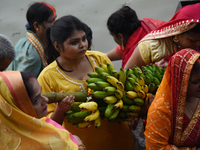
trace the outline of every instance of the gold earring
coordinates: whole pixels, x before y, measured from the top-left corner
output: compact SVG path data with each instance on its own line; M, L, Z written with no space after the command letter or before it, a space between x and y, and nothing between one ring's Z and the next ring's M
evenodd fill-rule
M36 32L37 31L40 29L36 28Z
M173 39L174 42L178 43L179 41L178 36L176 34Z

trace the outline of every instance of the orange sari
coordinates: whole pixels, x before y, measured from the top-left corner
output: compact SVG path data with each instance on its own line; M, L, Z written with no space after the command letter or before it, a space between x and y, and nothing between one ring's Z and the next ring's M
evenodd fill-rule
M146 149L150 150L161 149L172 149L177 150L177 147L182 147L182 149L191 149L192 146L195 149L196 146L200 147L200 101L193 116L188 125L183 129L185 123L184 118L184 113L186 97L187 89L191 71L194 64L196 60L200 57L199 53L193 50L189 49L185 49L176 53L172 58L169 63L163 78L162 82L159 87L154 100L150 107L148 112L146 129L145 131Z
M70 134L67 130L63 129L59 129L50 123L46 123L46 121L51 119L45 117L41 119L38 118L32 105L23 82L20 71L7 71L5 72L0 72L0 149L7 150L37 150L42 149L49 150L53 150L57 149L62 150L66 149L67 150L78 150L78 146L73 140Z

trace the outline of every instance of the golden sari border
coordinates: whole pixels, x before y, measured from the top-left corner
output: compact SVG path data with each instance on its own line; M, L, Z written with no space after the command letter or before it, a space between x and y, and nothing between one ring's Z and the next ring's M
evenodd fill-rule
M147 40L154 39L164 38L172 36L179 34L180 34L189 30L196 26L199 22L199 19L189 19L191 20L186 20L180 21L171 25L168 26L159 30L155 30L146 35L141 41Z
M182 144L182 141L185 141L187 137L188 136L184 136L183 138L182 132L183 134L182 128L183 122L183 118L184 114L185 104L187 89L190 76L191 71L194 63L200 56L200 54L196 53L198 54L194 54L189 60L184 70L183 81L182 79L180 94L178 101L177 111L176 122L174 141L173 143L178 146ZM190 129L190 130L188 129L188 132L191 132L191 130L194 126L194 124L189 124L191 125L186 128L191 128ZM186 73L189 71L190 73ZM197 120L196 121L197 123Z
M47 65L48 65L44 55L44 49L41 43L33 33L27 32L27 38L29 41L36 49L41 58L42 62L45 68Z

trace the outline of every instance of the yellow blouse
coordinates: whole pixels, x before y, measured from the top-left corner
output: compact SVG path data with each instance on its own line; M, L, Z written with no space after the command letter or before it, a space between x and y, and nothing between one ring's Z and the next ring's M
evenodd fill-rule
M69 121L65 117L63 125L68 131L75 135L79 136L88 150L103 150L101 149L109 150L113 149L118 150L134 150L135 148L134 139L131 131L129 127L128 122L123 122L119 124L118 122L114 123L111 123L107 121L103 120L101 125L97 130L93 125L85 130L84 129L80 129L68 122ZM42 93L51 92L59 92L63 90L66 92L80 92L87 91L87 82L73 79L66 75L57 65L56 60L42 71L38 78L38 82L42 87ZM100 66L100 64L105 64L109 63L112 64L108 57L103 53L95 51L87 51L86 55L92 66L95 71L95 66ZM48 116L50 116L53 112L55 110L56 104L48 104Z
M171 37L167 37L169 38L165 38L157 40L148 40L142 41L138 44L139 50L144 62L147 64L154 63L171 54L172 53L177 51L177 49L175 45L172 41Z

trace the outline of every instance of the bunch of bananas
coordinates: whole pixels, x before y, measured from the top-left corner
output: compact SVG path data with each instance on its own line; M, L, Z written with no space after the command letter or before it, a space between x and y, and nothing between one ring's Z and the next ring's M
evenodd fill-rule
M88 73L89 78L85 81L89 84L87 85L88 91L92 97L92 101L82 103L78 105L79 111L75 112L71 111L71 113L68 117L70 122L77 125L77 127L81 128L86 127L92 123L94 123L95 127L99 127L101 124L101 118L105 119L111 122L122 121L127 121L132 120L138 116L141 109L144 104L144 102L149 93L155 94L157 89L159 86L166 68L164 67L159 68L159 67L153 64L145 66L143 66L141 70L138 66L134 66L133 68L116 70L113 65L109 64L101 64L100 67L96 67L94 72ZM76 119L76 112L81 119ZM76 120L74 122L71 120Z

